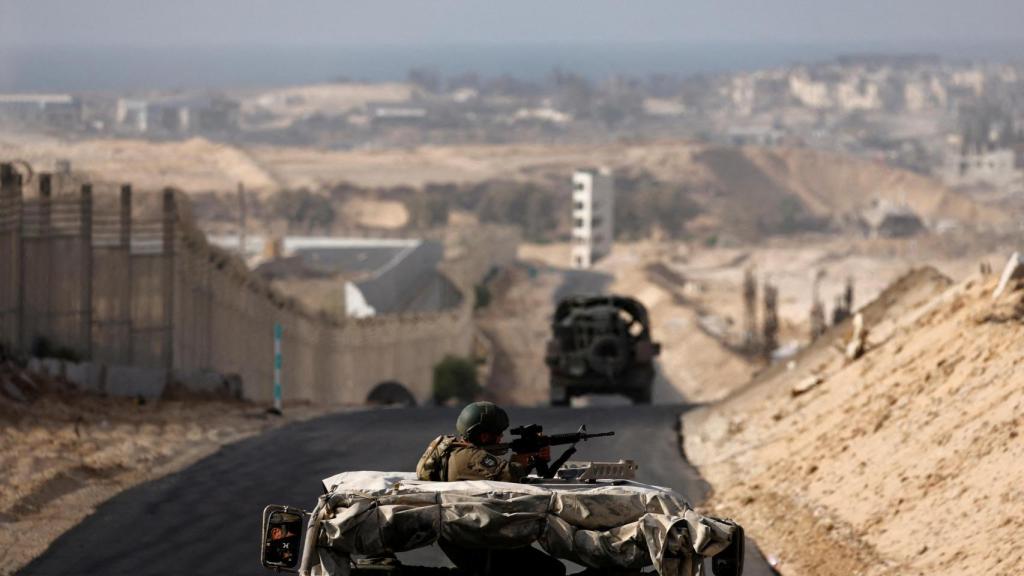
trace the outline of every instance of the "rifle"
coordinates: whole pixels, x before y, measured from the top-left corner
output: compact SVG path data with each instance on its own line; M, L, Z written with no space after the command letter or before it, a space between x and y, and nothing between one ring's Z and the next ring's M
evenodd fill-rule
M517 427L510 430L510 434L519 437L510 442L485 447L485 449L510 449L516 453L525 454L534 453L548 446L571 445L559 458L550 463L541 460L531 459L529 468L537 470L538 475L544 478L553 478L555 474L576 451L575 445L580 441L585 441L591 438L613 436L615 432L586 433L586 425L581 425L578 432L548 435L542 435L542 426L537 424Z

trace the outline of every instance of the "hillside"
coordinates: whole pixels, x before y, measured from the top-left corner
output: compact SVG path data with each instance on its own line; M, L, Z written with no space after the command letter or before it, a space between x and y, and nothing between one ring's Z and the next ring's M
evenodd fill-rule
M475 211L485 221L521 225L533 240L548 241L568 237L570 215L568 181L572 169L603 164L615 170L618 190L617 227L621 238L642 239L657 229L669 238L705 240L722 236L747 243L767 236L852 227L860 211L879 199L906 204L930 223L948 222L989 229L1000 228L1011 220L1007 213L983 206L931 179L877 163L806 149L719 147L684 141L559 146L529 145L427 147L404 149L334 151L318 149L258 146L245 148L198 139L157 143L129 140L64 141L44 136L7 135L0 142L0 156L29 160L40 170L51 169L56 159L70 159L75 170L98 182L134 182L140 191L171 185L190 193L213 193L220 205L207 210L233 222L237 201L233 194L238 181L260 194L250 211L255 226L285 219L295 231L366 228L407 229L441 224L455 210ZM316 223L293 221L269 193L303 190L318 213ZM388 214L379 219L371 213L386 209Z
M251 155L287 186L331 187L345 181L347 192L392 199L402 191L407 198L417 189L433 190L448 200L454 193L460 196L459 207L472 207L482 192L510 195L516 191L542 198L543 206L557 208L565 217L551 223L548 233L567 234L569 213L566 183L571 170L582 166L609 165L616 173L621 221L634 214L646 217L651 210L658 214L659 227L671 234L701 237L720 231L744 241L776 234L850 226L876 200L904 203L931 223L945 221L981 227L1003 226L1010 220L1005 213L983 206L929 178L869 161L804 149L715 147L692 142L654 142L603 146L489 146L425 147L408 150L328 151L257 147Z
M997 278L977 276L946 289L949 280L927 268L902 278L863 311L870 329L865 356L848 362L838 347L845 342L849 326L837 327L797 358L793 368L776 367L724 401L688 415L684 421L685 450L716 490L712 506L742 521L766 552L779 558L781 571L786 575L909 574L1019 574L1024 572L1024 555L1016 544L1024 537L1024 497L1020 482L1024 467L1024 443L1018 438L1024 429L1024 291L1020 283L995 302L991 297Z
M402 200L413 215L409 222L434 221L436 214L416 215L426 202L442 213L456 209L474 211L484 220L523 226L531 240L550 241L568 236L570 210L564 184L570 171L579 166L608 165L615 170L618 190L616 225L620 239L642 239L656 230L674 239L705 239L724 236L746 243L769 235L856 228L860 213L878 201L905 203L930 223L957 223L971 227L1000 228L1009 221L1008 214L980 205L928 178L875 163L802 149L717 148L689 142L663 142L595 147L486 146L339 152L313 152L294 149L257 149L252 155L292 186L329 187L333 195L359 196L369 200ZM347 219L341 226L362 225L365 221Z
M796 196L815 214L842 218L851 216L874 199L906 204L923 217L932 222L946 219L975 224L1004 221L1004 215L993 209L980 206L964 194L959 194L927 177L874 162L828 152L808 149L765 149L752 148L743 150L743 155L759 167L768 180L775 183Z

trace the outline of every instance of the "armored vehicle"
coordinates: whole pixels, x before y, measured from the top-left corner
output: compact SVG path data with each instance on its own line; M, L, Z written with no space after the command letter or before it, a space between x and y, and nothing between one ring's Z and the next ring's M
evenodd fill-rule
M467 576L452 567L422 566L424 549L442 540L461 547L486 551L537 546L551 556L584 568L587 575L649 575L651 569L663 576L692 576L703 574L742 576L745 541L743 529L735 521L699 514L676 491L633 481L637 467L631 460L600 463L567 463L549 477L529 476L521 483L486 481L439 482L418 480L416 473L356 471L341 473L323 480L324 493L312 511L278 505L267 506L263 514L260 558L264 567L279 571L297 572L303 576L428 576ZM507 574L510 566L492 568L488 560L484 576L496 571Z
M552 322L552 336L547 345L545 361L549 368L551 404L557 406L568 405L572 397L587 394L616 394L626 396L639 405L650 403L655 372L654 358L660 353L660 344L652 341L649 318L645 307L633 298L612 295L608 296L574 296L564 299L558 304Z

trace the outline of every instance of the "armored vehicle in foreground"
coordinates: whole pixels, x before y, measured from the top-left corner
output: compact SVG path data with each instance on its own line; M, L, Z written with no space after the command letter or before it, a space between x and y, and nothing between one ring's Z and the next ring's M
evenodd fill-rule
M574 296L564 299L558 304L552 322L552 336L547 345L545 361L549 368L551 405L568 406L572 397L587 394L616 394L625 396L638 404L650 404L655 373L654 359L660 352L660 345L652 341L650 323L646 308L634 298L610 295L606 296Z
M716 576L741 576L744 550L743 529L732 521L699 514L676 491L633 481L637 466L630 461L567 464L547 477L529 476L521 483L486 481L435 482L418 480L415 472L345 472L323 480L324 494L311 512L286 506L270 505L263 512L261 562L265 567L310 576L462 574L451 568L406 565L397 555L432 545L442 539L461 547L488 550L538 546L548 554L586 568L586 575L613 574L619 576L656 572L663 576L691 576L710 573ZM489 567L483 575L516 573L513 566Z

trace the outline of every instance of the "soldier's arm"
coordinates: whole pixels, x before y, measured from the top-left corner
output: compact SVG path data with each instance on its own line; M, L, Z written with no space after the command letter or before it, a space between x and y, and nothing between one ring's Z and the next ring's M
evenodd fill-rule
M518 464L499 457L482 450L476 450L469 460L465 476L473 476L458 478L463 480L477 479L510 482L518 482L527 475L525 468Z

